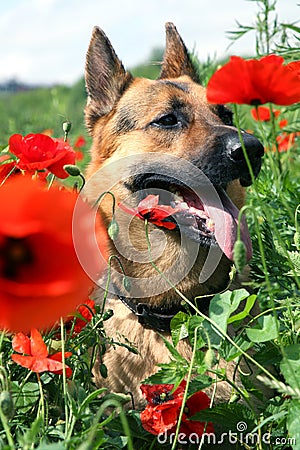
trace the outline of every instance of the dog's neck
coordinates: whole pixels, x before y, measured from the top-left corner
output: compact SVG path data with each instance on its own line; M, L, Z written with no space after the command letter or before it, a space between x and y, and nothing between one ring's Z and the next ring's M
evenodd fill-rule
M151 329L155 331L164 332L171 332L171 321L176 314L181 311L187 312L189 306L179 304L163 308L152 307L144 303L137 303L127 298L120 295L116 295L119 299L137 318L139 323L145 328ZM201 311L207 314L209 303L210 298L206 297L201 299Z

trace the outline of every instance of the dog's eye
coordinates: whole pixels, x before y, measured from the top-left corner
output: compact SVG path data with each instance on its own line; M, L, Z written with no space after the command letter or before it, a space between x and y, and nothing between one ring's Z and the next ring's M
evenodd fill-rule
M153 122L151 123L154 125L164 128L172 128L178 125L179 123L178 119L177 118L174 114L170 113L161 117Z

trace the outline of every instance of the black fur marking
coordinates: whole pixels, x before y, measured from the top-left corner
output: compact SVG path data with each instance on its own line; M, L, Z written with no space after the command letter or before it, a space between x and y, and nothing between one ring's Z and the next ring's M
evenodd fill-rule
M188 83L181 82L177 82L166 80L160 80L159 83L164 84L169 86L174 87L186 93L190 92L189 91L188 87Z
M126 133L135 129L138 123L132 112L130 108L125 106L125 107L120 108L116 116L116 120L115 131L118 134Z

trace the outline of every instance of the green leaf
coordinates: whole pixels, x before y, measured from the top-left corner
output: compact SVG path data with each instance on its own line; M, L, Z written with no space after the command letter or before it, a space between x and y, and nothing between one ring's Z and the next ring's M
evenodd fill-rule
M186 363L187 365L187 362L180 354L176 349L165 337L160 334L159 335L164 342L164 343L171 354L175 359L175 360L180 362L182 363Z
M294 26L296 25L288 24L281 24L282 27L291 29L292 30L298 33L300 33L300 27Z
M227 329L228 320L230 316L239 306L242 301L250 295L245 289L240 289L233 291L227 291L223 293L214 296L210 303L209 312L209 316L218 326L225 333ZM223 339L221 332L217 329L210 323L206 321L205 323L205 327L209 336L210 342L212 346L218 348Z
M188 324L189 318L188 314L184 313L185 312L180 311L172 318L171 323L171 332L173 344L176 347L179 341L188 337Z
M271 366L277 364L279 364L282 359L282 355L279 348L273 343L273 342L269 341L265 343L262 343L260 348L253 356L256 361L260 364L266 366Z
M193 348L194 345L196 328L198 328L197 333L197 342L196 349L199 350L205 346L206 342L203 338L203 324L204 320L202 317L196 316L191 316L188 325L188 331L189 339Z
M210 409L206 409L199 412L193 416L191 420L208 421L218 424L222 424L222 431L231 431L232 433L239 432L239 425L243 421L246 425L245 432L250 432L255 426L255 415L244 405L236 403L234 404L220 404Z
M248 337L251 341L256 343L269 341L277 338L278 333L277 332L276 320L273 315L269 314L270 315L265 315L259 319L259 326L247 329L246 328L246 333Z
M40 444L37 448L37 450L65 450L65 448L66 448L64 443L59 443L59 442L57 443L48 444L44 443Z
M24 385L25 386L20 385L18 381L13 381L11 385L12 394L14 401L16 409L20 409L24 413L30 409L39 401L40 394L39 387L37 383L29 382Z
M87 406L95 399L99 397L99 395L100 395L107 391L107 389L105 388L100 388L89 394L85 399L80 406L78 410L78 417L79 417Z
M254 305L257 297L256 295L251 295L247 298L246 303L244 310L230 317L227 322L229 324L239 321L243 320L250 315L250 312Z
M294 450L300 450L300 401L298 400L292 400L289 405L289 408L287 420L287 427L289 434L289 443L293 449Z
M220 354L220 356L226 360L227 361L231 361L238 357L242 354L242 351L246 352L248 350L253 346L253 343L248 341L245 336L241 335L237 336L236 336L232 339L241 350L237 349L236 347L226 340L222 342L222 344L219 350Z
M285 379L286 383L287 383L294 388L299 388L300 382L300 344L293 344L284 348L284 355L280 367L281 371Z
M144 380L143 384L171 384L178 385L187 374L189 368L188 364L184 365L175 361L171 361L170 363L166 364L160 364L158 365L160 368L157 373L156 373Z
M206 375L200 375L196 377L190 382L188 389L188 397L189 397L195 393L201 391L206 388L210 386L211 386L212 382L213 382L212 378Z

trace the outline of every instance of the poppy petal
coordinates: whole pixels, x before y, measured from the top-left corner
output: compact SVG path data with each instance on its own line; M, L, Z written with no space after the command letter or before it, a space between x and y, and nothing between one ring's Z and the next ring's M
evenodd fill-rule
M45 358L48 356L48 352L47 347L43 340L43 339L40 333L37 329L33 328L31 331L31 336L30 340L31 348L31 355L40 358Z
M31 348L30 341L29 337L20 332L15 335L12 340L12 346L13 350L19 353L23 353L27 355L31 355Z

